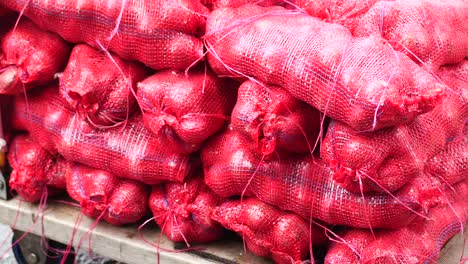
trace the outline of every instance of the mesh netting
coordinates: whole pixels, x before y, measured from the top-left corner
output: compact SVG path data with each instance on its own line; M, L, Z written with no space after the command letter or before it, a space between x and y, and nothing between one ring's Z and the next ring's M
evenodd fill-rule
M211 214L215 207L221 203L222 199L211 191L205 184L202 177L198 176L189 179L184 183L168 183L164 185L153 186L149 201L149 206L155 217L155 220L161 228L163 233L171 240L177 242L197 242L201 243L213 241L219 239L223 234L223 230L221 226L210 218Z
M235 132L228 131L209 141L202 151L202 159L204 167L206 184L219 195L225 197L240 195L255 196L262 201L279 207L284 210L291 211L307 218L313 217L331 224L345 225L364 228L398 228L406 225L417 215L409 209L418 210L420 205L416 199L408 193L400 192L395 193L394 197L384 194L366 195L364 199L362 195L354 194L341 187L332 180L332 171L319 161L314 161L309 158L291 159L282 159L263 161L252 146L256 146L248 139Z
M213 242L223 236L223 227L237 232L254 254L271 258L278 263L302 263L312 258L312 246L325 244L325 233L332 240L325 263L389 263L402 264L435 262L444 243L468 223L468 40L468 5L466 0L348 0L11 0L0 0L0 94L17 94L8 116L0 120L29 135L19 135L10 143L8 157L13 169L10 186L28 201L43 201L45 194L54 195L65 189L80 204L83 214L118 225L139 221L151 210L163 233L174 242ZM4 17L2 5L21 13L18 28L12 29L18 14ZM325 232L317 227L322 221L343 233ZM148 71L143 64L159 71L143 81ZM70 49L61 37L76 45L69 56ZM199 167L199 149L204 172L193 170ZM9 138L0 125L0 138ZM204 60L205 47L209 64L197 63ZM60 87L50 84L59 76ZM6 109L1 95L0 110ZM323 142L316 138L325 131ZM294 9L294 4L308 13Z
M71 53L67 66L64 71L60 76L60 93L74 110L87 117L91 124L97 125L111 125L122 121L129 117L133 112L135 104L135 99L130 89L136 89L136 83L144 78L145 73L143 66L124 61L118 57L100 52L91 47L84 44L79 44L74 47Z
M430 69L435 70L442 65L457 63L464 59L468 54L468 27L466 23L468 16L468 6L464 0L447 1L417 0L403 0L390 1L367 0L363 1L355 0L350 1L334 0L322 0L318 1L308 0L295 0L294 3L314 17L318 17L328 22L337 23L346 27L356 36L380 36L387 40L397 50L406 54L418 63L422 63Z
M38 144L28 137L23 135L18 135L11 143L8 154L8 159L9 163L13 169L9 179L9 185L14 190L25 200L31 202L38 202L44 194L46 187L48 196L52 196L59 193L65 189L65 174L63 170L65 162L61 159L56 159Z
M385 39L397 50L407 54L417 62L424 63L430 70L436 70L442 65L458 63L468 56L468 25L466 22L468 19L468 5L465 0L445 0L441 1L425 0L398 0L396 1L381 1L375 4L360 20L354 31L354 36L365 36L374 35L381 36Z
M336 263L393 263L397 264L418 263L436 263L438 257L441 249L448 240L462 230L463 226L468 220L468 216L465 210L468 205L466 194L468 190L468 185L466 181L456 185L455 190L455 200L451 202L451 206L445 205L441 205L431 209L427 219L419 218L406 227L396 231L376 231L375 240L369 230L354 230L346 232L341 236L347 243L332 243L331 248L326 257L325 262L329 264Z
M345 231L339 232L338 231L338 235L345 241L339 241L341 242L334 241L330 243L325 259L324 264L360 264L359 254L370 242L374 240L372 233L365 229L349 229Z
M225 121L229 116L236 99L236 90L229 86L223 81L210 72L196 71L190 72L187 76L184 72L172 71L163 71L157 73L138 84L137 96L143 111L143 120L148 129L169 142L182 152L189 153L196 151L205 140L224 126Z
M44 147L52 152L58 152L68 160L78 162L91 167L110 171L121 177L137 180L147 184L154 184L165 180L182 182L189 171L190 164L187 157L172 150L167 143L162 142L152 133L145 128L140 116L136 116L127 122L124 127L118 127L106 130L99 130L92 127L67 108L63 99L59 96L57 87L50 87L30 95L27 104L22 96L18 96L15 101L14 118L13 122L16 129L26 130Z
M415 120L408 124L370 134L361 134L356 132L348 126L339 122L332 122L329 128L321 149L321 156L335 171L334 178L344 187L353 192L360 192L360 178L362 182L364 191L377 191L382 192L383 188L389 191L394 191L423 171L424 163L443 149L447 143L460 135L468 117L468 60L457 65L445 67L439 71L439 75L442 80L451 90L438 106L431 112L418 116Z
M268 6L278 5L283 3L285 1L283 0L202 0L202 2L206 2L204 4L214 10L215 9L221 8L228 7L236 8L249 3L267 7Z
M148 208L148 203L149 189L141 183L130 180L121 179L106 171L95 169L75 163L69 163L66 173L66 188L71 198L79 202L83 213L88 216L95 218L101 217L106 221L115 225L119 225L136 222L145 216Z
M315 246L323 244L325 241L324 231L314 226L312 231L310 229L308 221L295 214L284 212L260 201L254 198L249 198L242 201L228 201L217 207L213 213L212 218L219 222L226 228L237 232L244 240L249 250L255 254L260 256L272 258L277 263L294 263L299 264L308 257L311 243Z
M23 92L40 84L48 83L54 79L54 75L62 69L66 62L69 54L69 48L65 42L57 35L38 28L35 24L25 18L20 22L16 28L12 28L0 41L1 52L0 59L0 94L14 94ZM2 19L2 28L3 26L3 17Z
M449 143L444 149L431 159L425 163L425 172L428 173L434 177L439 178L444 182L450 184L454 184L468 177L468 133L465 132L465 134Z
M379 0L293 0L292 2L312 16L317 17L331 23L335 23L343 25L352 32L359 23L360 18Z
M340 25L327 23L304 14L286 10L280 7L261 7L248 4L236 9L224 8L214 10L208 19L207 26L206 44L209 51L209 63L218 74L227 75L248 75L269 84L278 85L288 90L294 96L310 104L333 118L347 123L359 131L376 129L408 122L418 115L428 111L437 103L444 89L434 78L406 56L393 50L379 37L353 38L348 30Z
M295 153L306 153L310 152L316 141L320 130L320 112L305 103L296 99L288 92L278 87L269 87L261 85L251 81L247 81L240 86L238 92L238 99L231 116L232 127L236 130L250 136L257 146L258 153L267 155L280 153L285 151Z
M425 163L423 172L411 180L410 184L407 184L404 191L415 197L426 211L435 206L442 204L446 204L446 200L447 194L451 195L454 190L452 186L467 179L468 179L466 156L467 156L468 137L465 135L461 135L446 145L446 147L436 155Z
M208 9L198 1L188 0L129 0L125 1L117 0L89 0L85 1L73 0L55 0L51 1L33 0L3 0L4 5L19 12L27 5L24 10L24 14L44 29L57 33L69 42L76 43L84 42L97 48L105 47L114 52L124 59L138 60L150 67L156 69L169 68L184 69L203 56L203 43L197 37L204 29Z

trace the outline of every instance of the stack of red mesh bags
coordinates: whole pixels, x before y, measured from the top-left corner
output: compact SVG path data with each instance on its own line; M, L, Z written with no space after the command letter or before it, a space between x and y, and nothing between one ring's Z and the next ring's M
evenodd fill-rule
M117 225L140 223L151 212L156 223L169 240L190 245L222 239L229 229L238 234L252 253L280 263L302 263L306 261L332 263L430 263L436 261L443 246L451 237L463 231L468 219L468 2L463 0L359 1L322 0L264 1L237 0L77 1L3 0L0 4L0 66L0 94L9 102L6 119L13 135L8 145L8 159L12 169L10 187L28 202L43 202L66 193L79 204L82 214ZM326 253L320 259L317 248Z

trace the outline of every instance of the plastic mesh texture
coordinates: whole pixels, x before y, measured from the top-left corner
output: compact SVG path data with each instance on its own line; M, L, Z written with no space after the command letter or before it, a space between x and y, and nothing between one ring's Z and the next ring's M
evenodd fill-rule
M468 117L468 60L459 64L442 68L438 73L441 79L450 89L446 96L442 100L442 104L438 105L433 111L419 116L409 124L368 134L358 133L348 126L339 122L331 122L323 144L321 148L321 157L332 167L335 172L333 176L342 186L353 192L360 192L360 177L363 185L363 191L377 191L382 192L384 187L387 191L394 191L416 176L422 173L425 162L443 149L447 143L460 135Z
M106 221L114 225L121 225L136 222L145 216L148 210L148 205L149 189L141 183L132 180L120 179L114 175L106 171L94 169L77 163L69 163L69 167L66 171L66 188L71 198L79 202L83 213L89 217L98 218L100 217Z
M468 26L466 22L468 19L468 3L463 0L444 0L440 1L426 0L398 0L396 1L381 1L375 4L360 20L354 32L354 36L365 36L374 35L381 36L389 42L395 49L404 53L419 63L423 63L428 69L435 70L442 65L458 63L468 56Z
M207 6L214 10L215 9L221 8L228 7L236 8L246 4L254 4L265 7L272 6L281 4L285 1L281 0L207 0L205 4Z
M431 175L436 178L440 178L442 182L444 182L451 185L468 178L468 133L464 132L466 133L449 143L445 148L430 160L426 162L425 168L425 172Z
M216 222L210 218L212 212L223 200L209 189L205 184L201 175L187 179L186 183L170 183L154 186L151 193L149 201L149 206L155 217L155 221L161 228L163 233L171 240L177 242L183 242L192 243L190 242L202 243L214 241L220 238L223 234L223 228Z
M27 5L24 11L24 15L30 18L42 28L55 32L68 41L74 43L86 43L97 48L104 47L114 52L124 59L137 60L154 69L172 68L177 69L184 69L203 56L203 42L196 37L203 32L205 25L205 17L209 10L198 1L188 0L129 0L125 1L117 0L88 0L84 1L74 0L55 0L51 1L33 0L4 0L4 5L19 12Z
M326 264L360 264L360 256L358 255L370 242L374 240L374 238L369 230L365 229L349 229L338 233L338 234L345 242L339 241L341 242L332 241L329 246L324 262Z
M65 106L66 102L59 96L57 87L51 87L29 94L27 106L23 96L18 96L15 100L14 116L13 120L15 128L28 131L41 145L52 152L58 152L66 159L99 169L111 171L121 177L140 181L147 184L154 184L163 181L182 181L188 173L190 167L189 158L174 151L144 127L141 117L136 116L127 122L124 127L117 127L105 130L99 130L92 127L85 121L81 121L76 114Z
M311 243L315 246L323 244L326 240L323 230L313 226L313 230L310 230L309 222L296 214L284 212L260 201L255 198L249 198L242 201L228 201L217 207L213 213L212 218L219 222L226 228L235 231L242 237L250 251L259 256L272 258L278 264L301 263L308 257Z
M96 126L101 126L112 125L125 120L132 115L135 108L135 98L131 90L135 90L137 82L141 81L145 77L144 67L141 65L125 61L114 55L108 55L84 44L79 44L74 47L71 53L67 66L64 71L60 76L60 93L70 106L86 118L92 124Z
M294 0L292 2L312 16L317 17L327 22L332 23L340 24L346 27L352 32L359 23L361 17L365 15L374 4L381 0Z
M237 102L233 110L231 117L232 128L249 136L256 143L258 152L265 155L284 153L310 153L317 139L320 129L320 112L307 104L296 99L288 92L282 88L271 86L266 86L250 81L246 81L239 87Z
M354 254L350 253L350 248L344 244L338 245L333 243L331 247L333 249L328 252L325 263L383 263L396 264L419 263L436 263L437 259L444 244L452 237L462 230L463 225L467 223L468 217L466 211L467 202L466 195L468 188L466 181L456 185L455 190L459 196L453 201L451 206L446 205L442 205L432 208L429 213L428 219L419 218L406 227L396 231L376 231L376 240L372 239L370 232L364 230L347 232L342 237L347 241L351 241L350 246L356 245L355 240L362 240L358 247L354 247Z
M59 193L65 189L66 179L63 169L64 165L64 161L60 158L56 158L51 155L37 143L33 141L30 137L23 135L19 135L14 138L9 148L8 157L9 163L13 169L9 179L9 185L14 190L26 201L31 202L38 202L47 190L47 196L52 196Z
M403 54L395 51L380 37L353 38L348 30L340 25L327 23L304 14L277 7L261 7L248 4L238 8L221 8L212 12L207 21L206 45L209 52L208 57L211 67L220 75L249 76L269 84L281 86L290 92L293 96L310 104L332 118L345 122L358 131L368 131L408 122L418 115L432 109L445 90L436 79Z
M426 164L424 173L422 173L416 177L408 184L403 187L403 192L407 193L419 201L425 213L427 212L433 207L447 204L447 197L453 195L454 190L453 186L468 179L467 174L465 169L467 164L464 158L466 155L463 144L467 144L460 138L447 145L445 149L429 161ZM433 168L441 169L435 173Z
M236 132L228 131L209 141L203 149L201 154L204 167L206 184L220 196L225 197L242 195L249 196L255 196L260 200L285 210L294 212L305 218L316 218L331 224L345 225L363 228L398 228L406 225L416 216L408 209L419 210L420 206L417 200L410 193L398 192L394 194L397 199L385 194L366 195L364 200L360 194L354 194L339 186L332 178L332 171L318 160L314 162L309 158L293 158L262 161L261 156L256 153L254 146L250 140Z
M0 46L2 50L0 57L0 94L16 94L32 88L40 84L44 84L53 80L56 73L62 70L67 60L70 50L66 43L57 35L43 30L37 27L34 23L27 19L23 19L16 28L12 28L0 41Z
M137 96L143 112L143 119L146 126L149 130L170 143L181 152L188 153L196 151L205 140L224 126L225 121L229 116L235 103L236 91L227 85L223 80L218 78L210 71L205 72L196 70L187 74L183 72L167 70L157 73L138 84Z

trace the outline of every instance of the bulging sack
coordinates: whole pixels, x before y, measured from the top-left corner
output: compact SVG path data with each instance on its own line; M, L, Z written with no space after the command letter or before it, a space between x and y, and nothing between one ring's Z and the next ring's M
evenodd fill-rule
M210 70L203 71L195 70L187 73L171 70L156 73L138 84L137 98L143 111L143 120L147 128L158 136L171 143L174 148L185 153L191 153L199 149L204 141L223 127L231 112L236 98L236 90L224 80L215 76Z
M436 107L430 112L419 116L410 123L372 133L358 133L350 127L340 122L331 122L321 148L321 156L335 172L333 176L344 188L356 193L361 193L361 181L363 192L374 191L381 192L385 190L393 192L415 177L423 172L425 164L429 159L443 150L447 143L460 136L468 116L468 61L466 60L459 64L442 67L438 72L438 76L450 89L446 97L442 99L442 103Z
M269 160L263 160L252 146L252 142L246 137L236 132L227 131L210 140L201 151L201 155L205 173L205 182L214 192L223 197L227 197L243 195L247 197L254 196L263 202L276 206L284 210L291 211L307 219L315 218L330 224L345 225L362 228L399 228L406 225L412 221L421 207L417 199L409 193L404 191L396 193L392 196L385 194L372 194L364 195L351 193L336 183L331 177L333 172L318 159L292 157Z
M368 36L372 35L383 37L396 50L406 54L416 62L433 71L437 71L442 65L457 64L464 60L468 55L468 26L466 22L468 19L468 4L463 0L440 1L426 0L397 0L395 1L379 1L372 6L366 14L361 16L357 25L354 30L354 36Z
M41 29L28 19L22 19L19 23L17 27L12 27L8 33L0 39L0 94L12 95L22 93L39 85L46 84L54 80L56 74L63 69L67 61L70 51L70 49L63 39L53 33ZM2 17L2 24L4 23Z
M345 0L347 1L339 0L293 0L292 2L312 16L317 17L327 22L339 24L344 26L353 32L355 27L359 25L360 18L365 15L374 4L380 0ZM388 0L384 2L389 2Z
M199 173L188 179L185 183L169 183L153 186L149 201L150 208L155 218L156 223L161 227L163 233L172 241L189 243L193 242L200 243L204 243L214 241L220 238L224 234L223 229L218 223L211 219L212 212L223 200L209 189L204 182L201 173Z
M106 48L115 53L124 59L140 61L154 69L185 69L203 56L203 43L198 37L203 33L208 9L197 0L130 0L126 1L116 0L88 0L84 1L74 0L59 1L25 0L3 0L2 4L11 9L22 13L37 24L42 28L56 33L69 42L76 43L86 43L98 49Z
M377 263L434 263L436 262L442 248L449 239L461 231L468 218L466 211L467 201L466 196L468 185L466 181L456 184L455 189L456 194L448 193L451 205L445 204L432 208L426 218L417 218L408 226L395 231L383 230L375 230L375 239L369 230L355 230L347 231L341 234L346 243L340 244L333 242L329 251L325 259L325 263L329 264L338 263L362 263L366 264Z
M350 228L340 232L337 232L339 237L345 240L338 242L334 241L330 243L324 262L326 264L360 264L360 258L359 254L370 242L374 240L372 233L366 229L352 229Z
M126 120L133 115L135 108L135 96L136 84L143 79L145 75L145 71L143 66L132 62L125 61L114 55L101 52L85 44L78 44L73 48L67 65L63 73L60 74L60 93L70 107L74 109L96 127L111 126Z
M39 202L44 195L51 197L64 191L66 184L65 170L66 162L60 157L54 157L37 143L30 137L25 135L18 135L13 140L9 148L8 157L9 164L13 168L9 180L10 187L19 194L21 198L29 202Z
M332 118L347 123L357 131L369 131L409 122L417 116L430 110L438 104L445 91L444 87L430 74L420 67L404 54L395 51L380 37L354 38L346 28L337 24L330 24L302 13L292 11L279 7L264 7L248 4L237 8L220 8L212 12L207 21L206 44L210 64L216 73L223 75L254 78L267 84L280 86L287 90L295 97L306 102Z
M258 153L266 155L275 154L297 153L302 154L311 152L320 131L321 121L320 112L309 105L296 99L288 92L282 88L260 84L250 81L246 81L239 88L237 101L231 116L231 122L233 129L249 136L256 145Z
M101 218L114 225L121 225L136 222L145 216L148 210L148 205L149 189L141 183L132 180L120 179L109 172L92 168L79 164L70 162L65 172L66 176L66 185L67 191L71 198L79 202L82 212L89 217L97 218Z
M251 4L255 4L261 6L271 6L278 5L284 2L283 0L205 0L205 5L211 9L215 9L227 7L231 7L235 8L249 3Z
M174 151L168 144L163 142L155 135L145 128L140 116L135 116L123 126L102 130L91 126L72 110L67 107L63 99L59 96L57 87L52 86L28 95L27 103L22 95L15 98L13 116L13 124L16 129L25 130L45 148L54 153L60 153L65 159L83 164L94 168L111 171L120 177L139 181L148 184L154 184L164 181L171 181L182 182L190 169L189 157Z
M282 211L262 202L255 198L248 198L242 201L237 200L227 201L220 205L214 210L212 218L219 222L226 228L234 231L242 237L250 251L259 256L272 258L275 262L280 264L301 263L308 257L311 245L318 246L324 244L326 240L324 231L316 226L312 225L312 230L307 220L295 214Z
M463 134L463 135L455 139L451 142L447 144L445 148L435 156L426 162L424 170L429 174L436 178L439 178L441 181L451 185L455 184L460 181L464 180L468 178L468 134Z

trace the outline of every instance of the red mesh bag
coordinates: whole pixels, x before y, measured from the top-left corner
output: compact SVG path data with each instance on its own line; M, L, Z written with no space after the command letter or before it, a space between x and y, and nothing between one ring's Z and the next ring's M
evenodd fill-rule
M121 225L136 222L145 216L148 208L148 203L149 189L142 184L131 180L120 179L107 171L99 170L75 163L70 163L66 173L66 189L71 198L79 202L83 213L88 216L95 218L101 218L114 225Z
M374 240L372 233L368 230L364 229L348 229L338 234L343 241L333 241L330 245L327 252L324 262L326 264L360 264L360 260L359 255L362 251L370 242Z
M451 90L438 106L431 112L419 116L409 124L399 126L395 128L378 131L372 134L360 134L345 124L337 122L331 123L321 149L321 156L335 171L333 177L344 187L353 192L360 192L361 188L359 179L361 179L363 191L377 191L382 192L383 188L389 191L394 191L422 172L425 162L441 151L449 141L460 135L468 117L468 60L460 64L443 68L439 72L439 76Z
M452 185L467 178L468 172L468 133L458 138L451 142L439 153L430 160L426 162L425 167L425 172L431 175L436 178L440 178L442 182Z
M137 60L154 69L170 68L179 69L184 69L203 56L203 42L196 37L205 29L205 16L209 13L208 9L197 0L130 0L126 1L116 0L91 0L81 1L77 0L53 1L32 0L28 1L20 0L3 0L5 6L19 12L24 9L24 14L32 20L42 28L55 32L68 41L74 43L86 43L97 48L106 47L124 59Z
M211 191L205 184L202 177L197 176L189 179L184 183L170 183L154 186L151 193L149 201L149 206L155 217L155 220L161 228L163 233L171 240L177 242L192 242L203 243L213 241L219 239L223 233L222 227L216 222L210 218L214 208L222 202L222 199Z
M254 4L265 7L272 6L281 4L285 1L283 0L205 0L205 5L209 7L214 10L219 8L230 7L234 8L239 7L246 4Z
M440 177L435 177L431 175L426 173L417 177L404 187L406 193L407 193L419 201L423 210L424 214L428 215L427 214L431 208L442 205L446 205L446 199L447 193L451 193L454 189L452 186L460 182L460 180L455 182L448 182ZM460 174L458 177L462 177Z
M465 135L461 135L448 143L444 149L431 159L426 162L424 167L424 171L404 187L406 192L408 193L418 200L426 212L431 208L437 206L447 204L447 192L450 196L454 190L453 186L467 179L467 171L468 159L466 158L468 150L467 147L468 139Z
M79 44L74 47L71 53L67 66L64 71L60 76L60 93L70 106L85 117L94 125L110 125L123 121L131 115L135 105L135 99L131 90L135 88L137 82L142 80L145 74L143 66L133 63L124 61L118 57L113 55L108 55L84 44Z
M327 22L339 24L343 25L352 32L359 23L360 18L365 15L370 8L380 0L293 0L292 2L312 16L320 18Z
M438 102L445 90L437 80L402 53L396 52L379 37L353 38L348 30L340 25L327 23L304 14L277 7L261 7L249 4L238 8L221 8L212 12L207 21L206 45L209 52L208 58L213 69L220 75L250 76L266 83L283 87L295 97L306 102L333 118L349 124L358 131L368 131L408 122L418 115L431 110Z
M468 56L468 26L466 22L468 19L468 3L464 0L443 1L423 0L397 0L395 1L381 1L377 3L360 19L359 23L354 32L355 36L365 36L374 35L381 36L389 42L397 51L401 51L419 63L424 63L430 70L436 70L442 65L458 63Z
M354 250L352 254L349 247L345 245L332 245L331 248L336 248L328 252L325 263L362 263L366 264L375 263L436 263L438 257L441 249L448 240L462 230L463 226L468 220L468 216L466 212L468 201L465 194L468 192L468 185L466 181L456 185L455 190L457 194L455 200L451 202L451 206L447 205L441 205L431 209L426 219L418 218L408 226L396 231L375 231L376 239L367 239L357 247L354 246L352 241L358 239L365 237L372 236L369 231L357 231L347 232L343 237L345 241L351 241L348 245L353 247Z
M360 194L354 194L344 189L332 180L332 171L319 161L314 161L309 158L294 158L263 161L261 155L257 154L250 140L236 132L228 131L210 140L202 150L202 159L204 167L206 184L220 196L227 197L240 195L255 196L260 200L285 210L294 212L305 218L317 218L330 224L345 225L363 228L398 228L406 225L417 215L413 212L419 210L420 206L417 200L410 193L400 192L395 193L393 197L385 194L366 195L364 199Z
M25 200L29 202L36 202L40 200L42 196L46 194L50 196L61 193L65 189L66 179L63 169L66 163L60 158L55 158L39 145L30 138L23 135L18 135L12 142L9 148L8 157L9 163L13 169L9 179L9 185L14 190Z
M228 201L217 207L213 213L212 218L219 222L226 228L237 232L244 240L249 250L256 255L272 258L277 263L302 263L309 255L311 243L315 246L323 244L326 240L323 230L313 226L313 230L311 230L308 221L295 214L281 211L254 198L249 198L242 201Z
M40 84L44 84L53 80L56 73L62 70L68 58L69 52L69 48L65 42L57 35L40 29L30 21L25 19L20 22L16 28L12 28L0 41L1 48L3 53L0 57L0 94L16 94L32 88Z
M268 86L264 86L251 81L246 81L239 88L237 102L232 113L231 122L233 129L244 133L250 136L257 146L259 153L266 155L279 152L306 153L310 152L315 143L320 130L320 112L308 105L296 99L288 92L278 87Z
M100 130L90 126L87 122L81 121L76 114L65 106L66 102L60 97L56 87L51 87L30 95L27 106L23 96L18 96L15 101L15 107L13 113L14 128L28 131L43 147L59 153L66 159L99 169L108 170L121 177L140 181L147 184L155 184L165 180L182 182L189 171L190 166L188 157L177 153L144 127L141 117L137 116L128 121L124 127L117 127L105 130Z
M143 119L147 128L182 151L188 153L196 151L207 138L222 128L231 111L235 101L235 90L230 87L223 81L210 72L196 71L187 75L182 72L172 71L164 71L155 74L138 84L138 99L143 111Z

